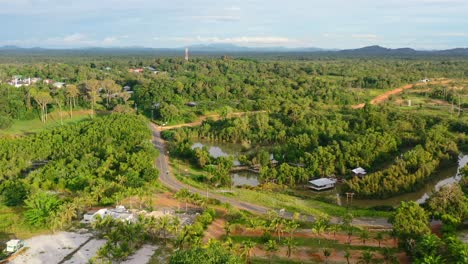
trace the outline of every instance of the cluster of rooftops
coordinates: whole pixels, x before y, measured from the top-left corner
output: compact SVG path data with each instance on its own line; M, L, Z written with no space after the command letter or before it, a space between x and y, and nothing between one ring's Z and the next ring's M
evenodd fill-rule
M37 77L24 77L20 75L16 75L11 78L12 79L7 80L7 83L12 86L18 87L27 86L41 82L41 81L46 84L54 86L56 88L61 88L65 86L65 83L61 82L56 82L50 79L44 79Z

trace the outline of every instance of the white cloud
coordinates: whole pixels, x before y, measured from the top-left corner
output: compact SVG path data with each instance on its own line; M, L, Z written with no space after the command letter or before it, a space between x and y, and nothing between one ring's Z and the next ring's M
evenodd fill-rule
M240 21L240 16L221 15L213 15L215 16L210 15L206 15L204 16L193 16L189 17L191 18L202 21L211 22L227 22Z
M73 43L86 41L86 36L84 34L78 33L77 33L70 35L66 36L63 38L63 42L68 43Z
M445 33L436 34L436 36L447 37L468 37L468 33L458 32L443 32Z
M119 36L107 36L101 39L93 38L85 34L81 33L75 33L63 36L51 37L43 39L33 38L22 40L12 40L1 42L0 45L16 45L24 47L42 46L43 47L66 48L86 47L95 46L116 46L121 44L121 40L128 38L129 36L125 35Z
M379 39L379 36L378 36L374 34L353 34L350 36L354 39L364 40L369 41L375 41Z
M195 37L177 37L169 38L170 40L189 43L215 43L213 44L222 43L240 44L247 45L280 45L297 44L301 42L301 41L295 39L291 39L286 37L268 36L246 36L225 38L215 37L204 37L199 36Z
M236 6L233 6L225 8L225 10L230 11L239 11L242 9L240 7Z

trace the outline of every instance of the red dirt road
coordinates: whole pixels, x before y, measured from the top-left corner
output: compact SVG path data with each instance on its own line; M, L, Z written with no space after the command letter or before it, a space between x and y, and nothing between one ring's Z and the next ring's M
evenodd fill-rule
M416 86L420 86L425 85L428 83L419 83L415 84L408 84L403 86L384 93L376 97L369 102L374 105L377 104L381 103L389 99L391 97L390 96L402 93L405 90L410 89ZM437 81L432 81L428 84L446 84L452 81L450 80L439 80ZM354 105L351 107L354 109L359 109L364 107L366 103L360 103L362 104Z
M190 127L197 126L201 125L203 121L208 119L210 118L216 120L220 118L220 114L214 114L210 115L206 115L198 117L197 121L181 124L161 127L161 130L166 130L183 127ZM238 112L229 114L228 117L237 117L242 116L248 114L263 113L267 111L252 111L250 112Z

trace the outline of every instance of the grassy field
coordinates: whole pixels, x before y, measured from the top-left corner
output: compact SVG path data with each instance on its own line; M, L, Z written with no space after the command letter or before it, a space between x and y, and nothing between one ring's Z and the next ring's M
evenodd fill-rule
M48 119L46 123L42 123L39 118L30 120L15 120L13 124L10 128L6 129L0 129L0 135L21 135L29 133L34 133L45 129L49 129L57 127L62 125L60 116L60 112L54 112L50 113ZM89 120L91 117L91 110L79 110L75 111L71 119L68 112L62 112L63 124L64 125L72 124L80 122L84 120ZM109 113L102 111L96 112L96 116L105 115Z
M219 193L230 197L234 197L240 200L251 203L260 205L271 208L279 209L283 208L289 211L299 212L300 214L312 215L316 216L325 214L331 216L341 216L347 212L347 209L344 207L316 200L312 199L304 199L286 194L283 192L263 190L252 190L240 188L232 188L232 192L228 193ZM194 168L185 162L178 159L172 158L171 161L171 165L177 178L181 181L187 184L200 189L205 189L207 188L215 192L219 190L208 185L195 180L205 173L203 170ZM390 216L389 212L361 209L348 209L355 217L382 217L386 218Z

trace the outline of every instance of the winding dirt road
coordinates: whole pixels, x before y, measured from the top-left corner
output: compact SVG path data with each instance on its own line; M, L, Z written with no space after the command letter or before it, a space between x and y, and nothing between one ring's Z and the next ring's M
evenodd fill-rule
M257 214L265 214L269 211L274 210L279 212L279 208L269 208L262 206L241 201L235 198L232 198L220 195L207 190L198 189L177 180L170 168L165 141L161 137L161 132L163 128L155 124L151 123L150 126L153 135L152 144L158 149L160 153L157 159L155 160L155 164L160 172L160 180L165 186L174 191L178 191L182 189L187 189L191 192L217 199L222 202L231 204L232 206ZM391 224L389 224L385 218L357 218L352 221L356 225L369 226L379 228L384 228L386 229L391 228ZM280 214L286 218L292 218L293 213L284 211ZM190 123L170 127L173 128L187 126L195 126L197 123ZM332 218L331 223L339 223L341 219L337 218ZM306 221L314 221L314 216L307 216ZM169 127L164 128L169 130ZM241 115L243 113L237 113Z
M376 105L374 104L379 104L387 100L393 95L399 94L408 89L410 89L416 86L422 86L428 84L446 84L452 81L450 80L443 79L441 80L432 81L428 83L424 83L408 84L392 90L377 96L370 101L371 104ZM365 103L360 103L362 104L353 105L352 108L355 109L363 108L365 105Z

